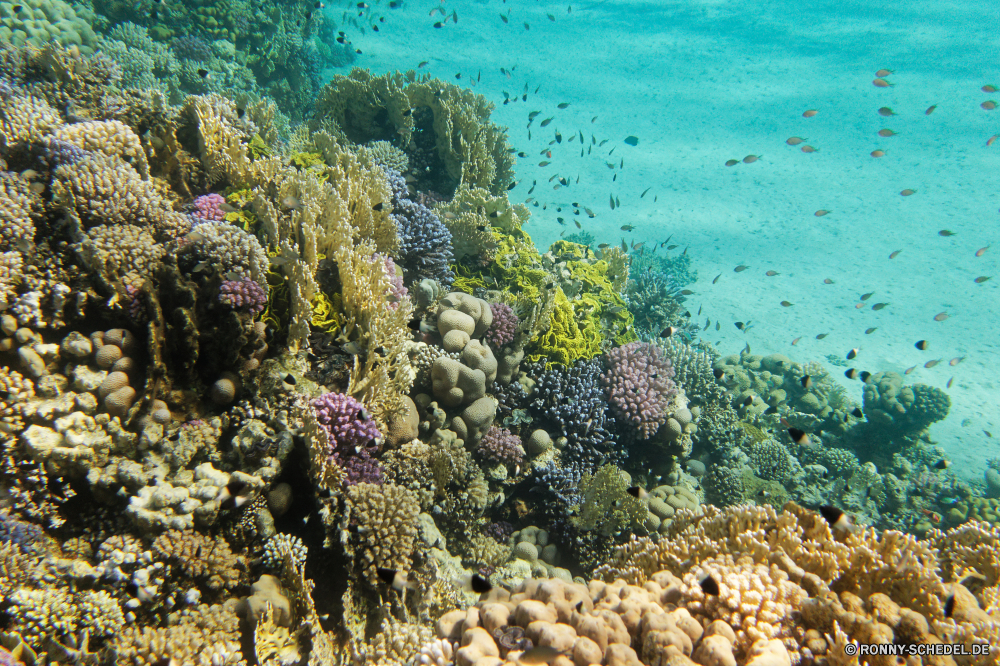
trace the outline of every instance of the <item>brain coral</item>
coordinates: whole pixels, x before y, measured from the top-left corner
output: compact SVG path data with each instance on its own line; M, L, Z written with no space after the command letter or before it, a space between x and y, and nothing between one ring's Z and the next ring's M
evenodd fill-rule
M609 351L605 359L607 370L602 376L602 381L609 394L610 402L617 414L638 428L644 440L652 436L667 419L667 409L670 401L678 391L672 379L674 372L671 362L659 347L645 342L633 342Z

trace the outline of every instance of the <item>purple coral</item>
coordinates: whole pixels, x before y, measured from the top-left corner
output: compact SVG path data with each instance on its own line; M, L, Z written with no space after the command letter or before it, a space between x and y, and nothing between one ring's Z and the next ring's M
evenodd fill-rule
M397 263L403 270L406 282L411 284L426 278L434 279L444 286L450 285L455 277L449 266L453 260L451 232L429 208L410 199L405 181L399 173L391 169L384 168L393 194L391 203L393 208L392 217L399 229L400 247L396 257Z
M381 469L373 458L382 439L382 435L370 415L361 403L351 396L338 393L326 393L313 400L312 404L318 423L328 438L330 458L347 473L347 485L363 482L381 483L382 477Z
M494 349L498 349L513 340L518 325L519 319L510 306L504 303L491 303L490 307L493 315L493 323L483 336L484 340Z
M489 522L483 526L482 530L485 535L494 539L501 544L507 543L514 531L514 527L511 523L504 521L497 521L493 522Z
M260 314L266 306L267 296L262 287L254 280L247 278L242 278L238 280L226 280L221 283L218 297L220 302L234 309L245 309L253 316Z
M659 347L647 342L634 342L608 351L605 358L606 371L600 378L608 393L611 404L617 414L637 427L645 440L653 435L666 420L668 404L678 391L672 379L675 373L671 363Z
M403 282L402 271L398 271L395 263L390 256L385 256L384 259L386 273L391 283L391 288L390 292L387 296L390 308L395 309L402 298L408 295L408 291ZM375 254L376 258L382 255Z
M479 443L478 452L484 459L510 467L521 463L525 453L519 437L513 434L508 429L491 426Z
M221 195L214 193L200 196L194 199L195 216L205 220L224 221L226 212L221 207L226 203L224 198Z

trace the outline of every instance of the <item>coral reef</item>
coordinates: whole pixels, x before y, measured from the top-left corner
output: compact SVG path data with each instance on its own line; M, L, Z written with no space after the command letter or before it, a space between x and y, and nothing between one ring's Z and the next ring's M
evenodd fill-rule
M357 49L346 34L370 8L362 3L338 24L314 2L186 2L0 2L0 529L0 662L32 664L499 664L847 665L848 644L983 644L1000 640L1000 461L964 480L931 436L951 407L946 392L877 371L852 395L822 364L779 354L721 354L698 336L685 302L697 277L694 253L604 243L584 229L540 252L527 233L529 206L511 202L515 154L484 96L416 72L376 75L357 69L320 89L324 69L349 65ZM545 221L554 205L529 201Z

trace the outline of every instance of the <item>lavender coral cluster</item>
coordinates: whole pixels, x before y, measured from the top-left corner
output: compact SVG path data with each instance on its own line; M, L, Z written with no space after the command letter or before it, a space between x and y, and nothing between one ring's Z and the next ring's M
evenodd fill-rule
M482 337L493 349L498 349L513 340L519 323L519 319L510 306L504 303L491 303L490 307L493 315L493 323Z
M478 452L484 459L511 467L518 465L523 461L524 453L520 438L506 429L495 426L491 426L479 443Z
M221 206L226 203L224 198L220 195L215 193L211 193L194 198L193 204L196 216L204 220L221 221L225 220L225 212Z
M446 288L453 282L454 275L450 268L453 257L451 232L429 208L410 199L404 178L396 171L385 168L393 194L392 201L393 217L399 228L400 248L396 259L398 265L403 269L405 281L409 284L428 278L436 280Z
M235 309L246 309L253 317L263 312L267 302L267 295L261 286L254 280L247 278L242 278L238 280L226 280L221 283L218 299L221 303Z
M385 255L384 260L384 266L391 285L390 292L387 296L389 299L389 307L395 309L402 298L408 295L408 291L404 284L402 274L397 270L397 266L391 257ZM382 256L375 254L376 257Z
M354 398L344 394L331 392L322 395L311 402L319 425L328 438L330 457L346 474L346 484L366 483L381 484L383 480L381 468L373 457L382 439L382 434L362 404Z
M647 439L655 433L668 417L667 409L670 401L677 394L677 388L672 379L675 373L671 363L659 347L647 342L634 342L611 350L606 354L605 361L607 370L600 378L608 393L610 403L615 411L621 418L637 427L643 439Z

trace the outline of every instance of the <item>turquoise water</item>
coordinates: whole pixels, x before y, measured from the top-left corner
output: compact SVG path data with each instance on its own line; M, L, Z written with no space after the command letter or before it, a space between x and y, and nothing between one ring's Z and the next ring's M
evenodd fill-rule
M953 411L930 431L970 478L981 478L986 459L997 456L997 443L984 433L998 429L995 372L1000 359L992 330L997 319L996 279L977 285L975 278L997 273L995 247L976 258L976 250L996 242L1000 209L994 178L1000 145L985 145L1000 129L999 115L979 105L1000 96L980 89L996 81L997 17L986 2L893 4L857 3L714 2L490 3L440 3L447 13L457 9L460 22L435 30L428 3L386 12L389 27L360 41L371 45L357 64L380 72L430 63L420 70L480 92L498 105L493 118L510 128L511 145L529 156L519 159L512 201L525 200L534 181L534 198L549 209L534 208L527 230L541 250L576 227L552 207L576 202L596 212L597 218L577 217L598 243L646 242L647 248L669 237L692 255L700 278L689 301L713 322L704 337L729 354L749 343L754 353L780 352L800 362L839 357L858 346L860 369L899 372L917 366L905 380L949 388ZM589 149L592 134L604 147L580 158L580 144L566 139L582 130ZM873 86L876 71L889 68L889 89ZM759 154L759 161L726 168L725 161ZM831 370L860 402L861 391L831 366ZM560 131L565 140L551 147L552 159L539 154ZM552 175L569 178L572 186L553 191ZM744 335L732 323L749 320L757 326ZM860 311L854 307L866 292L876 292ZM923 338L931 343L924 353L913 348ZM612 212L608 199L613 193L622 205ZM623 143L627 135L640 138L635 148ZM785 144L789 137L803 137L800 147ZM869 307L879 301L890 304L876 313ZM529 129L526 125L531 111L541 111ZM890 107L896 116L879 116L881 107ZM814 154L801 153L801 144L816 147ZM503 106L504 90L516 101Z

